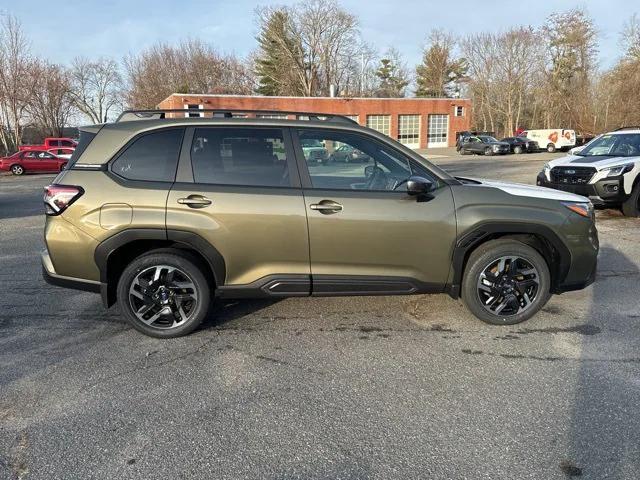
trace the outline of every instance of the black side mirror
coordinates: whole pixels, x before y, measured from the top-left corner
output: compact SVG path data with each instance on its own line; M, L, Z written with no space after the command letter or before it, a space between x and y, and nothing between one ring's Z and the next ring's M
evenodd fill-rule
M417 176L411 176L407 181L407 192L409 195L416 196L427 194L431 191L433 187L433 183L429 180L423 177Z

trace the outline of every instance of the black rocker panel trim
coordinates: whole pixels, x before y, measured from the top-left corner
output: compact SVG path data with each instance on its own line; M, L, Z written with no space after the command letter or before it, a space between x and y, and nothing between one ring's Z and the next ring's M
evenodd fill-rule
M248 284L219 286L216 290L216 295L221 298L261 298L280 297L309 296L311 291L311 279L310 275L301 274L293 275L276 275L266 276Z
M331 275L313 275L313 281L312 296L347 296L370 295L405 295L427 293L443 293L445 285L441 284L427 283L412 278L388 276Z

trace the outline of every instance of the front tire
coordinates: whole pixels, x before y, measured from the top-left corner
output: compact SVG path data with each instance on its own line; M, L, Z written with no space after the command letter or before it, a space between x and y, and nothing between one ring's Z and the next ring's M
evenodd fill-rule
M491 156L492 154L492 149L488 147L486 149L485 147L484 154L486 156Z
M514 147L514 153L517 154L522 154L523 152L523 147L519 146L515 146L517 147Z
M551 280L548 265L542 256L533 248L519 241L508 239L491 240L480 246L470 255L465 270L462 285L462 299L469 310L479 319L492 325L511 325L523 322L537 313L549 301Z
M630 196L622 205L622 211L625 216L630 217L640 217L640 180L634 187Z
M211 300L211 291L212 287L201 269L196 265L196 261L190 254L173 250L151 252L138 257L127 266L120 277L117 289L118 304L121 311L132 326L139 331L150 336L160 338L174 338L189 334L198 327L207 315Z
M64 163L60 165L60 172L64 171L67 166L67 163Z
M20 165L13 165L10 169L13 175L23 175L24 173L24 168Z

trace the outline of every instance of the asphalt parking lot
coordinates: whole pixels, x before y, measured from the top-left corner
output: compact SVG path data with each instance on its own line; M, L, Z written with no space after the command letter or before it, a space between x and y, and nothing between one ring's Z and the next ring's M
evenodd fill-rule
M442 296L319 298L221 303L203 328L186 338L162 341L143 336L121 321L115 308L105 311L96 295L51 287L41 279L39 258L43 223L40 189L54 177L35 175L22 177L0 176L0 478L280 478L394 478L491 479L640 478L640 219L629 219L612 210L598 211L601 250L597 280L589 289L554 297L538 316L516 327L490 327L473 318L458 301ZM448 156L449 151L438 154L434 161L455 174L531 183L544 163L555 156L546 153L503 157Z

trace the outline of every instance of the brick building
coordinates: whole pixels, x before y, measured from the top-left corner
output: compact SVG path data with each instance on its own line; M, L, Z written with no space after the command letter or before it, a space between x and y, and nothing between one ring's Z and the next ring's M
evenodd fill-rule
M294 111L339 114L347 116L367 126L386 134L412 148L430 148L455 146L456 132L470 130L471 116L471 101L467 99L395 98L295 97L281 97L203 94L172 94L159 104L157 108L172 109L185 109L185 116L202 116L199 109L232 109Z

